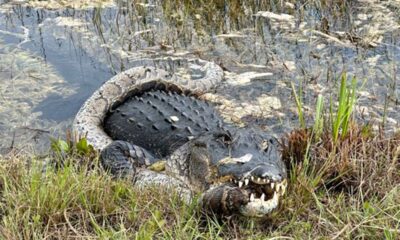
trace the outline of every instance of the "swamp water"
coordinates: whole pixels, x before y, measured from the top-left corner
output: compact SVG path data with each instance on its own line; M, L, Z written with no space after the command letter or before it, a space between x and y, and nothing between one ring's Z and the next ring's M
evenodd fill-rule
M369 0L349 1L243 1L239 0L191 1L166 0L162 1L27 1L10 1L0 0L0 155L11 151L24 152L41 152L48 149L49 138L63 135L83 102L104 82L114 75L128 68L142 64L141 59L153 59L159 57L199 57L220 64L226 71L226 81L213 93L205 94L205 99L215 102L225 119L242 126L255 124L270 132L279 135L299 126L295 101L292 92L291 83L300 91L308 123L311 124L316 97L320 94L324 96L327 110L331 96L334 100L339 77L342 71L347 71L349 76L356 76L359 82L360 89L356 115L361 121L383 125L386 131L392 132L399 128L400 80L400 0L382 1Z

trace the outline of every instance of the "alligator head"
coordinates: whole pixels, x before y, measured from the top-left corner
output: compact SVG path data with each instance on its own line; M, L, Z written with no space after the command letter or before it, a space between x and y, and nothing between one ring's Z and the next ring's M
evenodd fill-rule
M188 161L189 167L189 181L195 186L203 192L202 201L205 208L217 213L228 214L236 212L246 216L260 217L264 216L277 207L280 197L284 195L287 184L287 175L285 166L281 159L280 153L278 150L278 143L275 138L266 136L261 133L251 129L226 130L205 134L190 142L189 152L188 157L191 159Z

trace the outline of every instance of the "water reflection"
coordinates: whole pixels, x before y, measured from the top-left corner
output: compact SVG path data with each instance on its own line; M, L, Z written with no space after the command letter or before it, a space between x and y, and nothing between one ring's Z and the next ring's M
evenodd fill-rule
M317 93L329 96L336 85L336 80L341 71L346 70L360 79L368 79L360 100L361 107L368 107L367 119L379 122L384 114L391 127L397 126L398 113L399 85L395 82L399 79L400 43L399 16L395 14L400 7L391 2L368 4L350 1L270 1L262 0L242 1L219 0L209 1L116 1L112 7L70 8L55 10L41 9L2 0L0 4L0 89L2 93L0 116L1 146L9 146L17 129L36 128L53 134L68 126L75 113L92 92L113 75L130 67L141 64L140 58L145 57L149 59L161 56L178 56L199 57L219 63L226 70L238 74L250 72L269 72L268 77L246 81L227 73L229 80L216 92L233 107L224 109L225 115L234 114L247 124L255 124L269 126L282 132L296 126L294 102L291 94L290 81L303 88L303 102L311 110ZM245 111L244 106L261 104L260 98L267 95L277 97L282 103L280 108L268 113L260 113L255 116Z

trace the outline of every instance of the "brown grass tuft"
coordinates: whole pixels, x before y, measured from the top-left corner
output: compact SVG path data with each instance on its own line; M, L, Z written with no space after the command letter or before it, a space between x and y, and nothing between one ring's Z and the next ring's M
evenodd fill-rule
M400 147L400 133L387 137L383 133L373 134L368 130L368 126L363 127L352 124L348 135L344 137L340 137L335 145L330 133L326 133L317 141L311 138L311 132L303 129L294 131L286 136L282 141L283 157L289 168L301 169L306 162L309 168L320 177L320 185L332 190L353 193L360 191L366 196L382 196L387 193L386 190L395 187L400 181L399 161Z

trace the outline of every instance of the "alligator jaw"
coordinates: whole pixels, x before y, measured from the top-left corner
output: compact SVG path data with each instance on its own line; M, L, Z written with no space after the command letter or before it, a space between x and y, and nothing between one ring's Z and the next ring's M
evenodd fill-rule
M275 192L273 196L270 200L265 201L261 199L256 199L250 200L250 202L245 205L241 207L240 212L242 215L250 217L262 217L269 213L273 210L278 206L279 199L279 195Z
M277 207L279 202L279 198L285 194L287 183L286 179L280 182L275 182L267 178L252 177L246 178L239 181L232 179L231 181L236 184L239 188L243 189L247 192L249 200L247 204L242 206L239 211L242 215L252 217L260 217L264 216L269 213Z

